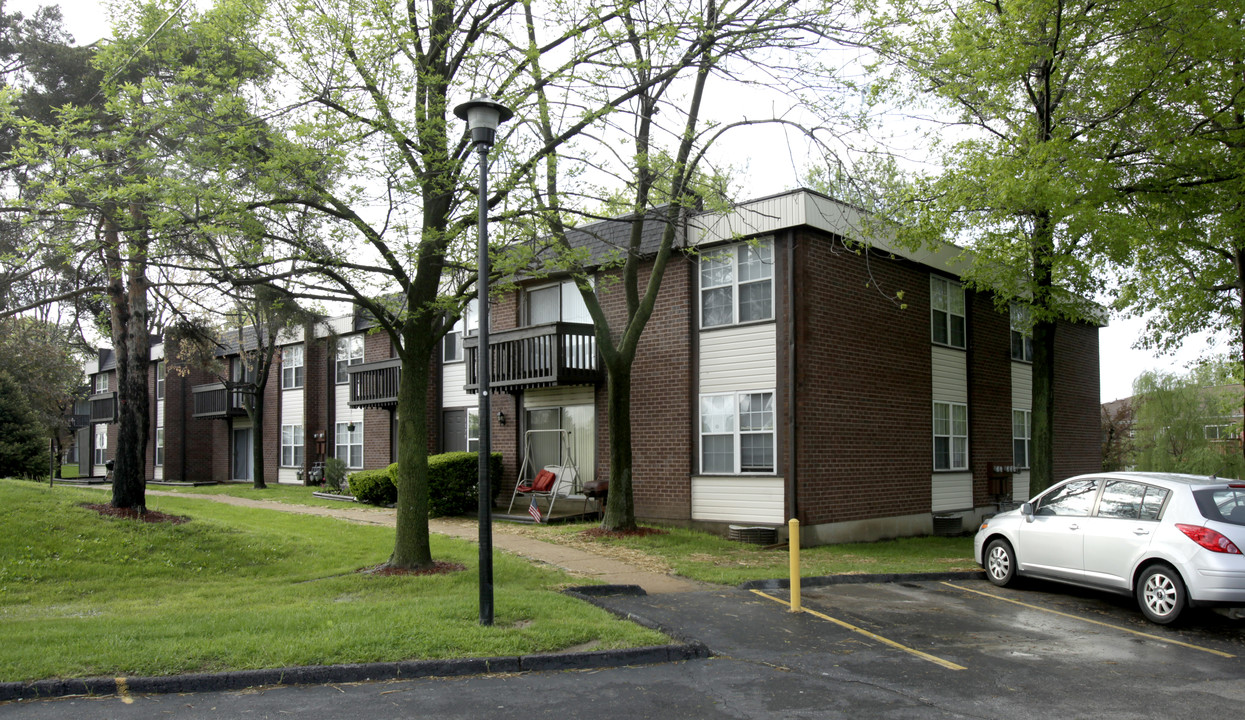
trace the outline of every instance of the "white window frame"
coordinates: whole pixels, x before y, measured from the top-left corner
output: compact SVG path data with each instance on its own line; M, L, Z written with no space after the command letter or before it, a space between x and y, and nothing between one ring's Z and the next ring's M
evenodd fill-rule
M524 293L523 300L523 318L525 327L533 326L531 318L531 294L556 288L558 292L558 310L557 319L551 322L562 322L591 323L592 321L578 288L573 280L564 280L559 282L544 284L527 288ZM582 316L576 317L576 313L582 313ZM550 323L543 321L541 325Z
M156 363L156 396L157 400L163 400L165 395L165 386L166 372L165 361L161 360Z
M1031 468L1032 454L1032 411L1027 409L1012 409L1013 465L1019 468ZM1017 451L1017 447L1023 447L1023 458Z
M97 424L94 435L93 458L93 465L100 466L105 464L107 460L106 454L108 437L107 430L107 426L102 424Z
M967 335L966 300L963 285L940 275L930 275L930 314L931 342L938 345L962 349L966 349ZM957 318L959 322L960 337L957 344L954 332ZM939 330L945 335L945 339L939 339ZM944 314L940 319L939 313Z
M1010 339L1010 354L1013 361L1033 363L1033 351L1032 328L1029 306L1012 304L1009 311Z
M463 362L465 358L465 353L462 342L464 337L474 335L478 327L477 300L471 299L463 310L463 314L454 324L443 340L443 353L442 357L443 363L450 363Z
M364 336L356 334L337 338L335 369L336 377L336 384L346 384L349 380L348 367L361 364L364 360Z
M363 469L363 449L364 425L363 420L352 422L338 422L335 427L335 452L334 456L344 461L349 469ZM352 423L355 427L353 432L348 429Z
M1204 426L1204 439L1212 441L1218 441L1231 440L1230 425L1224 424L1212 424Z
M282 377L282 389L295 389L303 387L304 381L304 346L300 344L283 346L282 351L281 373Z
M156 428L155 447L153 460L154 466L159 467L164 466L164 427Z
M776 392L772 389L709 394L700 395L699 424L699 468L702 475L724 475L771 476L776 474L777 458L777 421ZM743 438L749 436L770 436L771 465L768 470L742 469L742 446ZM745 397L768 396L771 404L770 417L770 427L757 430L744 430L741 414L741 403ZM706 469L705 456L706 437L731 438L732 470ZM706 414L707 404L727 398L731 412L729 419L721 427L709 428L706 424Z
M702 329L728 327L773 321L775 314L774 252L772 240L740 243L705 252L700 256L698 277L700 303L698 323ZM756 285L767 282L769 290L769 311L767 316L740 320L740 290L741 286ZM706 324L705 309L705 297L708 292L729 289L731 314L730 321ZM727 282L706 283L705 263L720 261L728 255L730 259L730 277ZM741 280L741 256L747 254L756 255L756 263L765 270L763 275Z
M100 394L109 392L109 385L110 387L109 377L107 373L102 372L96 375L95 390L96 394Z
M468 452L478 452L480 447L479 428L479 407L468 407L466 410L465 433L465 444Z
M966 471L969 466L968 428L968 409L966 404L962 403L934 401L933 406L933 470L938 471ZM945 439L947 447L947 460L945 466L940 463L939 441ZM939 410L946 408L945 419L940 419ZM956 418L957 410L963 418Z
M304 426L300 424L281 425L281 455L280 459L281 467L292 468L302 467L304 456Z

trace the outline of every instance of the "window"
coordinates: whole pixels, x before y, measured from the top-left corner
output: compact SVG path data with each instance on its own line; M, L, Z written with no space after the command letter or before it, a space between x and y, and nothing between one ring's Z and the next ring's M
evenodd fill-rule
M1013 304L1010 308L1010 316L1011 358L1018 361L1029 362L1033 361L1032 323L1029 308L1026 306Z
M336 367L336 384L346 383L349 379L347 371L348 366L362 364L364 357L364 339L362 335L355 335L347 337L339 338L337 342Z
M1037 515L1075 516L1080 517L1088 516L1092 509L1099 482L1097 478L1072 481L1058 487L1038 501Z
M301 467L303 463L304 451L304 427L300 425L282 425L281 456L281 467Z
M467 408L466 413L466 447L468 452L479 452L479 447L480 424L479 421L478 408Z
M348 468L360 470L363 466L363 421L336 423L335 444L335 456L345 462Z
M1030 468L1031 454L1031 411L1025 410L1013 410L1013 464L1019 468Z
M1230 426L1226 425L1208 425L1204 427L1204 435L1205 439L1215 441L1232 439L1230 432Z
M165 391L166 369L164 361L158 361L156 367L156 396L157 400L163 399L165 395Z
M968 469L967 405L956 403L935 402L933 407L934 457L934 470L964 470Z
M1129 481L1107 480L1104 486L1097 513L1097 517L1137 520L1157 520L1169 491L1156 487Z
M703 255L700 260L701 304L701 327L706 328L761 321L773 319L773 268L772 247L769 242L741 244Z
M106 454L108 437L107 434L107 427L104 425L96 425L95 434L95 440L93 450L93 465L104 465L106 461Z
M775 423L774 395L771 391L701 396L701 473L713 474L774 473Z
M109 391L109 377L106 373L101 373L95 376L95 390L98 395Z
M164 428L157 428L155 442L154 465L159 467L164 465Z
M304 355L302 344L287 346L282 349L282 389L301 388L304 383Z
M966 348L965 311L965 300L963 288L960 284L939 276L931 276L931 336L934 343L959 348Z
M443 362L458 362L464 360L462 340L464 336L474 334L477 328L477 305L476 300L470 300L463 312L463 316L457 320L451 330L445 337L443 341Z
M567 280L558 284L530 289L525 293L525 322L527 326L533 326L557 322L584 323L592 322L582 295L573 281Z
M247 353L246 356L236 356L230 359L230 380L237 383L254 384L257 378L257 368L258 360L254 353Z

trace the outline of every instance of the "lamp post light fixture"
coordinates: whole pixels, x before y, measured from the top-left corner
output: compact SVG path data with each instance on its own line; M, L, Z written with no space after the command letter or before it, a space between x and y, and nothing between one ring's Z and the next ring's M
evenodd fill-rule
M494 620L492 542L492 497L489 474L491 455L490 429L489 296L488 278L489 273L487 214L487 186L488 154L494 143L497 126L513 117L513 111L501 104L488 98L477 98L454 107L454 115L466 121L474 148L479 157L477 294L478 298L478 346L479 438L478 492L479 536L479 623L490 627Z

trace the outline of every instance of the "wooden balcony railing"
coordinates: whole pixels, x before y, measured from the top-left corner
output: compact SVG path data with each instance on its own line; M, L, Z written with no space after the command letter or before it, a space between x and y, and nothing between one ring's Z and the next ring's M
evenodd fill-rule
M224 382L192 386L193 404L192 418L224 418L235 416L245 415L244 399L247 392L240 388L229 389Z
M401 364L400 359L395 358L389 360L359 364L348 368L350 392L349 407L394 407L397 403Z
M90 408L89 423L113 423L117 421L117 392L107 392L93 395L89 398Z
M541 387L596 384L600 379L599 363L594 332L591 324L560 323L490 333L490 387L496 391L505 392ZM465 337L467 381L465 389L470 392L478 391L478 359L479 337Z

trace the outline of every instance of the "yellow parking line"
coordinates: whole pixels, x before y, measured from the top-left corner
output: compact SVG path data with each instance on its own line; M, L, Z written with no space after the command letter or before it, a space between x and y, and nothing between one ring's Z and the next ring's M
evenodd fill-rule
M830 622L879 642L909 653L926 660L951 670L965 670L965 667L909 647L848 623L807 608L801 606L800 611ZM760 596L790 607L790 603L755 589L751 591Z
M955 589L980 595L1028 608L1062 616L1140 636L1145 638L1176 645L1217 655L1226 658L1232 658L1236 655L1164 637L1142 632L1128 628L1046 608L1022 602L990 593L956 585L952 583L943 581L942 584Z

